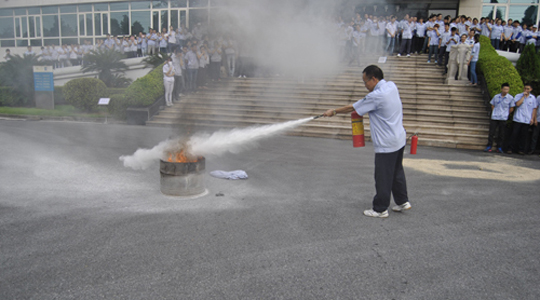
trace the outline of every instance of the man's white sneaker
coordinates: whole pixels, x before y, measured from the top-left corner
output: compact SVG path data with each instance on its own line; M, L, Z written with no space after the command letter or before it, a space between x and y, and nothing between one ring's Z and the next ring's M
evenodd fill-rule
M397 205L392 208L392 210L396 212L400 212L411 209L412 208L409 202L407 202L401 205Z
M365 210L364 213L365 216L380 218L385 218L389 216L388 211L389 210L385 210L385 211L380 213L373 210L374 209L368 209L370 210Z

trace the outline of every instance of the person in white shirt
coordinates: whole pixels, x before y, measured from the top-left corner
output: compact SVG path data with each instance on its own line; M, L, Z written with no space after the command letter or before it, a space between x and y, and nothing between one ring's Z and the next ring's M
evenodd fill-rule
M160 53L167 53L168 45L168 41L167 43L168 37L168 36L166 28L163 28L160 36L158 32L159 42Z
M78 64L78 46L73 44L72 44L69 50L69 59L71 66L77 66Z
M156 30L152 29L150 29L148 35L148 55L152 55L157 53L156 48L160 45L156 44L160 41L158 41L158 36Z
M24 52L24 56L35 55L35 52L33 51L31 46L29 46L28 45L27 50L28 51Z
M184 60L187 67L187 78L186 85L187 85L186 89L191 92L195 92L197 88L196 84L197 80L197 75L199 67L199 58L197 54L197 45L192 45L190 50L186 54L184 57Z
M425 46L426 34L427 24L425 23L423 18L419 18L419 23L418 21L415 25L415 39L413 45L414 52L424 54L423 49L425 52L424 44Z
M457 29L458 28L454 27L451 29L451 33L450 35L447 39L445 44L446 44L445 54L444 59L444 65L445 69L443 74L446 74L448 70L449 55L452 47L454 45L458 45L460 42L460 37L457 33Z
M515 95L514 99L515 109L513 117L512 131L510 148L507 153L509 154L516 153L523 155L525 150L528 131L530 126L534 124L536 118L538 105L536 97L532 94L532 87L528 84L524 84L524 92L519 94Z
M180 99L181 91L183 90L184 86L184 82L183 78L182 73L181 71L184 63L182 53L177 47L171 56L172 60L172 63L175 70L174 78L173 101L179 101Z
M121 39L122 41L121 47L122 51L122 53L127 56L126 57L130 58L130 42L127 36L125 36Z
M67 46L68 45L62 45L60 48L59 46L57 51L58 53L59 68L63 68L68 66L68 56L69 52Z
M229 36L225 41L224 47L226 56L226 65L228 73L230 77L234 77L235 70L236 56L236 42Z
M135 58L137 54L138 47L138 43L136 38L132 34L129 39L130 47L129 56L127 57L134 58Z
M391 209L396 212L402 212L411 208L408 197L405 173L402 165L404 149L406 142L406 132L403 126L403 111L401 99L396 85L392 82L384 80L383 70L373 64L363 70L363 81L369 92L365 97L353 104L334 109L327 110L323 115L328 118L340 113L350 113L354 111L359 115L369 114L371 137L375 151L375 178L376 194L373 200L373 208L364 211L365 216L384 218L389 216L388 209L392 195L396 205Z
M176 32L173 26L171 25L167 34L168 39L167 40L168 53L174 53L178 46L176 35Z
M464 43L472 47L474 46L475 42L474 35L475 37L475 32L474 30L470 30L468 35L467 38Z
M414 24L411 20L410 22L407 14L405 21L406 19L406 22L402 22L402 39L400 51L397 56L401 56L402 54L406 54L409 58L411 51L412 31L414 27Z
M493 25L490 34L491 41L492 45L496 50L500 50L500 44L502 40L502 36L504 28L503 28L501 20L497 20L497 23Z
M5 51L5 55L4 53L3 57L5 61L9 61L11 58L11 54L10 49L6 49Z
M501 93L494 96L490 102L491 106L491 114L489 130L488 142L483 152L492 152L493 141L495 137L497 153L503 153L504 141L507 119L508 121L509 114L513 112L515 105L513 96L509 94L510 87L508 83L503 83L501 87Z
M362 53L361 49L364 43L364 37L360 30L361 30L361 25L359 24L355 24L354 29L352 36L353 47L351 60L350 64L355 61L356 61L358 66L359 66L361 62L360 58L362 54Z
M174 85L174 79L175 71L174 67L172 63L172 59L173 58L169 57L163 67L163 75L164 75L163 79L165 91L165 97L166 105L168 106L173 106L172 97Z
M207 74L206 70L207 71L210 60L208 55L206 46L204 45L200 47L199 60L199 68L197 76L197 86L201 87L202 89L206 88Z
M139 39L139 44L141 47L141 54L140 52L141 57L143 57L147 56L149 47L148 44L148 37L146 33L140 31L138 41Z
M210 60L209 71L210 75L209 77L214 81L219 81L220 79L220 69L222 61L222 47L219 41L215 40L213 43L213 47L209 50Z
M441 46L440 41L439 24L434 24L433 30L428 31L428 37L429 51L427 63L431 63L431 58L433 53L434 55L436 65L438 62L437 58L439 50Z
M389 21L386 25L386 33L387 41L385 50L387 54L391 56L393 54L395 45L397 32L398 28L397 27L396 17L392 14L390 22Z
M51 54L51 60L53 64L53 68L59 68L59 63L58 59L59 53L58 55L58 50L53 43L51 46L50 52Z
M504 20L502 23L503 28L502 39L502 45L501 49L504 51L510 51L511 47L511 43L513 32L512 19L509 19L507 24Z
M468 61L469 68L470 72L471 82L472 85L476 86L478 82L477 78L476 69L476 64L479 58L480 46L479 40L479 36L477 33L474 37L475 42L472 48L471 55Z

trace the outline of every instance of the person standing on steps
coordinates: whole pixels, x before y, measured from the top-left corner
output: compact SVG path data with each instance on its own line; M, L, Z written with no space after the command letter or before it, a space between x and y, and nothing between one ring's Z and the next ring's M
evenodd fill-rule
M172 97L174 86L174 79L175 71L174 67L172 63L172 59L173 58L169 57L163 67L163 71L164 77L163 79L165 91L165 98L166 104L167 106L171 106L174 104L172 103L173 95Z
M397 205L391 209L396 212L401 212L411 208L407 192L406 179L402 163L404 150L406 142L406 133L402 123L403 117L402 104L397 87L394 83L385 81L383 72L378 66L370 65L363 70L363 81L369 92L366 97L353 104L334 109L327 110L323 115L328 118L340 113L349 113L355 111L360 115L369 114L371 130L371 136L375 150L375 180L376 194L373 199L373 208L364 211L364 215L371 217L385 218L389 216L388 211L391 195Z
M493 141L496 137L497 152L503 153L503 145L506 128L506 124L509 114L513 112L515 104L514 101L514 97L509 94L510 88L509 83L503 83L501 87L501 93L494 96L490 103L492 109L490 122L488 142L483 152L492 152Z

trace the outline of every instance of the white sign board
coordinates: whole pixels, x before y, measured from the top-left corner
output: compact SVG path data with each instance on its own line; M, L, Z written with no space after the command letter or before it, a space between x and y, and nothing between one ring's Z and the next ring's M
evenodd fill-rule
M379 57L378 62L378 63L382 64L386 63L387 59L387 57Z
M108 105L110 101L110 98L100 98L98 104L99 105Z

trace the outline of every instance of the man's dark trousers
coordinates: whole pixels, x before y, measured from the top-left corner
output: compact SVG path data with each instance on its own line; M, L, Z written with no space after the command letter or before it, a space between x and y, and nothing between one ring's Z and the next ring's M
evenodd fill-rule
M503 143L505 134L506 126L506 121L498 120L490 120L489 134L487 146L492 147L494 138L496 135L496 142L497 148L503 148Z
M513 121L513 129L511 139L511 150L516 153L519 152L523 152L525 151L527 135L529 127L529 124L521 123Z
M382 212L388 209L391 195L393 195L395 203L398 205L408 202L406 179L402 163L403 159L404 147L397 151L388 153L375 153L375 178L376 194L373 200L373 210L377 212Z

